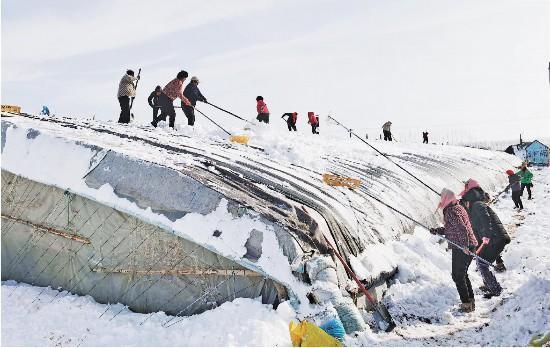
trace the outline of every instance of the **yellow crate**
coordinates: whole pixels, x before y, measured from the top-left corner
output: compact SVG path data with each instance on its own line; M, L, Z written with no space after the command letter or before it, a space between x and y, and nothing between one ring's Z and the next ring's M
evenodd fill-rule
M21 112L21 108L20 106L12 105L1 105L1 110L2 112L19 113Z
M327 184L331 186L335 186L346 187L353 189L357 188L361 185L361 181L358 179L348 177L344 177L332 174L326 173L324 174L323 175L323 181Z

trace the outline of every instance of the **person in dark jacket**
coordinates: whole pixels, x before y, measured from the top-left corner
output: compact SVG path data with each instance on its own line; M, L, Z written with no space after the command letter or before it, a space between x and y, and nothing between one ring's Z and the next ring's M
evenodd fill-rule
M494 211L489 207L485 201L485 196L477 190L470 190L461 198L465 204L476 239L480 244L484 237L489 239L489 243L482 250L479 256L492 264L501 253L506 245L510 243L510 239L502 223ZM488 298L500 295L502 288L496 278L487 265L478 261L477 267L481 274L484 282L484 290L486 290L484 297Z
M156 86L155 90L150 94L147 100L149 105L152 107L153 111L153 119L154 121L157 117L158 113L160 109L159 102L159 96L161 95L162 91L162 90L161 86Z
M464 183L464 190L458 195L462 197L470 190L475 190L483 197L483 201L486 203L490 203L490 197L488 193L487 193L482 189L477 181L471 178ZM461 200L460 204L464 205L462 199Z
M443 208L444 223L444 227L434 228L430 229L430 233L443 235L451 241L459 245L462 249L456 247L451 244L452 254L452 278L455 283L461 301L460 310L466 312L471 312L475 310L475 303L473 290L467 272L472 259L469 253L474 250L478 243L476 239L466 211L461 205L459 205L454 192L448 189L443 189L441 193L441 199L438 208Z
M427 131L422 133L423 135L423 143L427 144L429 143L428 138L428 134L429 134Z
M283 114L281 118L283 118L287 117L286 121L287 125L289 131L293 131L291 130L297 131L296 125L298 112L293 112L291 113L287 113Z
M523 206L521 198L521 178L518 174L514 174L513 170L507 170L506 172L508 176L509 181L509 185L507 186L505 190L507 193L510 188L512 191L512 199L516 209L517 207L519 211L523 209Z
M185 105L182 100L182 108L188 120L188 125L193 126L195 122L194 108L198 100L202 102L207 103L207 99L203 96L198 87L199 79L195 76L193 76L189 84L185 88L183 94L189 101L192 105Z
M392 141L392 137L391 128L392 122L388 121L385 123L384 123L382 127L385 141Z
M483 197L483 201L488 204L491 200L489 194L484 191L476 180L469 178L465 183L464 190L458 195L462 197L467 194L471 190L476 191L475 194ZM495 271L499 272L504 272L506 269L501 254L499 254L496 259ZM465 207L466 207L466 203L462 198L459 203ZM469 195L473 195L473 193Z

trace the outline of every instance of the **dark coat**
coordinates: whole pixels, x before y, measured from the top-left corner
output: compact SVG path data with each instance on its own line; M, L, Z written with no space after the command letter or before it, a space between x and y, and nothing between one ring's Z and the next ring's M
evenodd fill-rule
M485 202L485 196L482 190L469 190L462 198L463 201L469 203L469 207L467 210L474 233L479 243L481 243L484 236L491 239L490 244L501 242L510 242L510 238L507 233L502 223L496 214Z
M183 94L190 102L192 106L195 106L197 101L206 102L206 98L202 95L196 83L190 82L185 88L183 92Z
M148 100L148 104L152 107L159 107L159 95L158 97L154 90L149 96L147 100Z
M289 117L286 119L287 124L296 125L297 119L297 114L291 113L284 113L281 118L285 119L284 118L285 116Z
M509 180L509 184L506 189L511 188L512 191L520 191L521 189L521 177L517 174L513 174L508 177Z

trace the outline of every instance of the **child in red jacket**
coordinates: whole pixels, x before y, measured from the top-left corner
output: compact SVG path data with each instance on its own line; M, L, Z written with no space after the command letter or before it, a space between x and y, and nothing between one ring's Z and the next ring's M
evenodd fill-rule
M257 103L257 113L258 111L257 119L260 123L261 122L269 123L269 111L263 97L258 95L256 99Z
M314 112L308 112L308 123L311 125L313 134L319 134L319 131L318 133L317 129L319 126L319 117L317 116L315 116Z

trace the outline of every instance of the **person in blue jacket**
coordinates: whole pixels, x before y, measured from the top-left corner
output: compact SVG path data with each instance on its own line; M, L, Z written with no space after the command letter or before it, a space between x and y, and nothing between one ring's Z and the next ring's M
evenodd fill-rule
M192 105L184 105L182 101L182 108L188 120L188 125L193 126L195 122L195 117L194 110L197 100L202 102L207 103L207 99L203 96L198 87L199 79L195 76L193 76L189 84L184 88L183 94L189 101Z
M41 115L45 115L50 116L50 112L48 107L47 106L43 106L42 111L40 113Z

